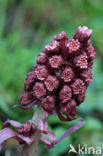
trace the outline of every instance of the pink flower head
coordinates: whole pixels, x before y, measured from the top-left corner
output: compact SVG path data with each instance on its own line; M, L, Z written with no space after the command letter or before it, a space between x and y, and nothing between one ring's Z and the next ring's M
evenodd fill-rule
M86 69L88 65L87 59L87 55L84 51L81 55L75 57L74 60L74 65L79 68L82 69Z
M83 80L79 79L76 79L72 85L71 86L71 87L73 91L74 96L75 95L81 93L82 90L85 85L84 84Z
M67 44L68 52L69 54L73 54L78 51L79 51L80 47L80 41L79 43L78 39L74 39L70 40Z
M35 73L37 77L37 79L42 81L43 80L48 76L48 71L46 66L44 65L37 65L37 67L35 69Z
M58 88L59 84L59 81L56 76L53 76L49 75L45 81L46 82L44 82L46 87L48 91L52 91Z
M36 82L33 88L33 93L34 97L38 99L44 96L45 94L46 96L46 90L44 86L41 82Z
M62 73L61 76L61 80L62 78L64 82L69 82L73 79L74 75L74 73L71 67L67 67L69 68L65 68Z
M55 55L50 58L49 59L49 63L52 68L54 68L59 69L62 65L64 60L63 59L61 55L59 56L60 55Z
M57 52L58 54L59 48L59 42L57 41L52 41L50 44L46 45L44 50L46 54L49 54L47 55Z
M25 122L22 126L18 128L18 133L24 135L24 136L28 136L32 135L35 131L36 128L35 127L33 123L30 123L30 121L26 121L28 122Z

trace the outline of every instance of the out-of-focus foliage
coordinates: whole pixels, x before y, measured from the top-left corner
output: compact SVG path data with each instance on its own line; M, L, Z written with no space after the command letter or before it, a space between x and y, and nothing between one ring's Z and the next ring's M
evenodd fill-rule
M78 131L73 134L57 145L52 149L48 151L42 143L39 148L42 154L41 155L47 156L51 156L68 155L69 145L71 142L75 147L79 144L83 145L86 144L89 146L102 146L103 140L103 124L102 126L103 118L103 36L103 0L40 0L0 0L0 128L3 121L9 118L11 119L15 119L22 122L30 119L32 115L34 110L26 111L26 112L19 109L13 108L13 105L18 104L18 99L21 92L23 91L24 79L28 71L30 71L35 63L37 55L41 52L45 44L49 43L53 37L53 36L63 30L66 31L70 38L72 36L74 31L78 25L86 25L90 28L93 29L92 42L96 50L97 55L94 63L93 74L93 81L90 86L87 92L85 102L78 108L80 116L82 116L86 121L86 125ZM64 123L59 121L56 115L49 117L48 121L50 125L52 130L56 133L58 138L68 127L70 127L76 122Z

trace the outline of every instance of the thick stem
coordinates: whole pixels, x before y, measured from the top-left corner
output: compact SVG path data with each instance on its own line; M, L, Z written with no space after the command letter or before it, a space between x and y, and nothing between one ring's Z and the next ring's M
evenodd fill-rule
M32 137L34 138L34 142L30 145L28 145L26 144L21 146L20 149L19 156L37 156L36 152L37 148L40 138L40 131L38 130L37 129L35 133ZM44 112L42 108L40 107L42 106L39 106L33 115L32 119L33 123L37 126L37 122L40 118L44 118Z

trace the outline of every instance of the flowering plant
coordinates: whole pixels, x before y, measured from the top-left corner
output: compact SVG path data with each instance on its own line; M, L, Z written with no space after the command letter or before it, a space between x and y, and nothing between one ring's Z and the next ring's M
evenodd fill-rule
M27 121L23 124L16 121L11 120L7 120L3 125L2 129L0 132L0 149L2 143L7 139L15 136L18 141L24 145L28 145L28 150L30 147L30 145L37 141L37 135L38 137L38 141L40 140L46 144L50 148L52 147L70 134L78 129L85 124L84 120L78 123L68 130L56 141L56 135L48 130L48 125L47 121L48 115L53 114L57 114L60 120L65 121L71 121L77 119L77 108L84 100L86 91L92 79L92 75L91 68L92 70L93 61L95 57L95 51L89 39L93 31L84 26L79 26L75 32L74 31L73 39L68 38L67 34L64 31L54 37L54 39L50 44L46 45L43 51L37 58L37 63L34 67L32 71L27 74L24 85L24 93L20 97L19 101L20 105L15 106L25 110L31 109L34 105L38 105L38 108L33 117L32 120ZM15 132L8 127L11 125L17 129ZM49 135L49 140L47 140L43 134ZM22 151L25 151L25 148L22 147Z

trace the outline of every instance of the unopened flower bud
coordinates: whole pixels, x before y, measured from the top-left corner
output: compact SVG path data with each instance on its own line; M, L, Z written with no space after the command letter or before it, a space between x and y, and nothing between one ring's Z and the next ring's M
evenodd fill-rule
M74 118L77 112L76 105L76 104L75 100L71 99L66 105L62 107L62 112L68 117L70 121L73 120L74 120Z
M87 41L90 37L92 33L92 30L91 29L87 29L89 28L85 26L79 26L75 32L74 31L74 35L73 38L76 39L77 39L81 42Z
M34 71L28 73L26 78L25 81L24 86L24 90L28 92L32 90L33 86L33 85L37 79L36 75Z
M78 102L78 106L81 102L83 102L85 98L86 86L84 86L81 91L79 95L78 93L77 99L79 103Z
M71 99L72 95L71 88L69 86L65 85L64 85L59 94L59 99L60 99L62 103L66 103L67 101Z
M55 108L55 101L54 96L50 96L52 95L45 97L42 101L41 103L43 108L44 108L44 110L49 112L52 113Z
M38 55L37 59L37 63L39 64L43 64L46 63L47 59L47 57L45 53L40 53L42 54Z
M88 59L90 60L94 60L94 59L96 55L95 50L91 44L90 43L90 47L89 45L86 50L87 50Z
M25 93L21 95L19 99L19 103L22 105L26 105L34 101L34 98L33 93Z
M87 86L91 83L92 79L92 73L90 68L87 69L82 71L82 73L80 74L82 77L82 78Z
M60 41L63 40L68 39L67 35L64 31L54 37L54 40Z

